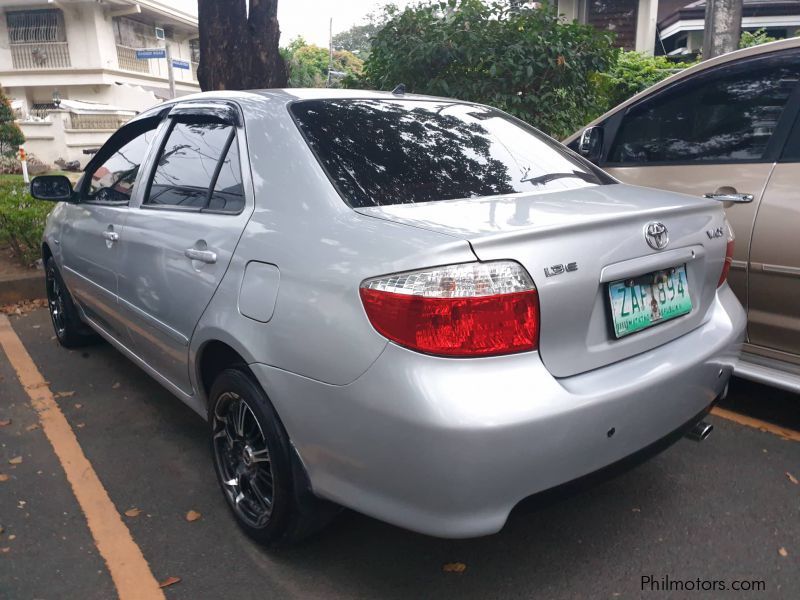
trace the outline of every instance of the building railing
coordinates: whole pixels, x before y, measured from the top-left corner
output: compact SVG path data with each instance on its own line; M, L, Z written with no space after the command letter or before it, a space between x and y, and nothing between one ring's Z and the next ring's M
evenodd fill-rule
M66 68L71 67L69 48L68 42L35 42L31 43L9 43L12 57L12 65L14 69L43 69Z
M136 48L134 48L117 44L116 46L119 68L125 70L143 73L151 73L150 65L148 60L140 60L136 58Z
M198 76L198 74L199 62L197 62L191 61L191 76L193 81L199 81Z
M115 130L119 128L132 118L132 115L109 114L96 113L94 114L85 114L69 113L69 129L80 129L101 130L106 129L111 130Z

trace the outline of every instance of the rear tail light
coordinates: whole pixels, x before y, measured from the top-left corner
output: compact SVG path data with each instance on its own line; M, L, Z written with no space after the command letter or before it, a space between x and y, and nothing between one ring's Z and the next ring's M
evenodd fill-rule
M727 240L725 260L718 283L719 288L727 279L733 259L734 248L735 244L735 237L732 229L726 218L725 225L727 233Z
M539 320L538 294L529 274L520 264L509 261L460 264L389 275L364 281L359 290L368 318L377 331L397 344L424 353L445 356L469 357L498 355L533 350L538 347Z

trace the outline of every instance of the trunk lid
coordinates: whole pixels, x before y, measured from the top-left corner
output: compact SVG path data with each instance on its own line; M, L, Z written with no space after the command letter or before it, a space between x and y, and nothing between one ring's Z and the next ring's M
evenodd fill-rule
M518 261L528 270L538 289L541 309L540 354L545 365L555 377L568 377L653 349L694 329L704 321L713 302L725 255L726 236L716 237L706 234L724 226L724 211L719 203L689 196L619 184L612 184L558 192L394 205L355 209L362 214L448 234L469 241L479 261L510 259ZM609 283L685 264L692 312L619 339L614 336L608 290ZM664 224L668 230L669 242L665 249L655 250L648 245L644 230L653 220ZM553 266L575 264L576 269L554 274Z

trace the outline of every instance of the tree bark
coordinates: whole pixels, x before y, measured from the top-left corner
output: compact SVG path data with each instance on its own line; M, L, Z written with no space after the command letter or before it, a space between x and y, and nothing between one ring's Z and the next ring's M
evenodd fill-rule
M287 68L279 52L279 40L280 32L277 17L277 0L198 0L200 62L198 70L198 78L202 90L237 90L286 87L288 80ZM247 6L248 1L250 9L248 15Z
M737 49L740 41L743 4L743 0L706 0L704 34L702 59L706 60Z

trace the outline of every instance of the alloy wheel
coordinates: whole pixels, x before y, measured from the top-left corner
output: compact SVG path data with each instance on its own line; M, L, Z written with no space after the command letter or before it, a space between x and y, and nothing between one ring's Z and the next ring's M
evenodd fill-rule
M59 338L63 336L66 330L66 320L64 290L60 284L55 272L55 269L51 267L47 270L46 281L46 288L50 315L56 333Z
M254 412L245 399L232 392L224 392L218 397L212 418L212 429L214 454L224 491L236 514L250 527L261 528L267 524L271 515L274 497L273 472L265 436Z

